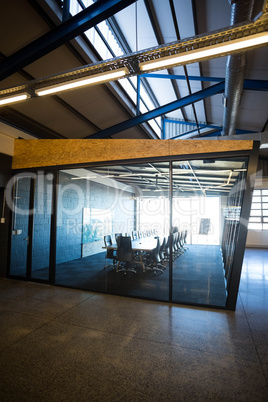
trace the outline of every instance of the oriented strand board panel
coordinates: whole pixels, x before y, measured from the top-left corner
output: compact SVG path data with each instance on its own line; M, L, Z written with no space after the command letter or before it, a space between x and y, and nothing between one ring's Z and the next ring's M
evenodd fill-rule
M50 166L56 166L82 164L97 162L126 160L167 156L210 153L246 150L251 150L253 146L253 141L241 140L230 141L226 140L182 140L172 141L168 140L118 139L66 139L44 140L20 140L15 140L15 145L13 161L13 169L20 169Z

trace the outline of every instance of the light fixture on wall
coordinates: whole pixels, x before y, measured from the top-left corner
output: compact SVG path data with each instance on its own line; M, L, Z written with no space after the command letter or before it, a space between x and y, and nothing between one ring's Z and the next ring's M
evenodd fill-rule
M176 65L185 64L201 60L202 59L208 59L209 57L222 56L235 52L241 52L249 48L262 45L268 43L268 32L264 31L266 32L259 33L245 37L235 39L209 46L182 52L164 57L160 57L153 60L146 61L139 64L141 71L147 71L157 69L170 67Z
M30 94L26 92L22 92L24 93L15 94L10 96L5 96L7 97L0 98L0 106L17 102L30 98Z
M82 87L94 84L98 84L103 83L109 81L116 80L123 77L130 72L128 70L125 66L123 68L112 70L97 74L81 78L55 84L40 88L35 90L35 93L39 96L49 95L60 92L68 90Z

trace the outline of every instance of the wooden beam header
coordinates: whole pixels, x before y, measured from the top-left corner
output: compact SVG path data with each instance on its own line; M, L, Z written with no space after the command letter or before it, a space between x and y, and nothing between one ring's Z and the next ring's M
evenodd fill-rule
M61 139L47 140L43 139L27 140L16 139L15 144L12 168L17 169L36 168L40 167L84 164L98 162L143 159L158 157L196 155L222 152L241 151L250 151L253 147L253 141L249 140L170 140L116 139Z

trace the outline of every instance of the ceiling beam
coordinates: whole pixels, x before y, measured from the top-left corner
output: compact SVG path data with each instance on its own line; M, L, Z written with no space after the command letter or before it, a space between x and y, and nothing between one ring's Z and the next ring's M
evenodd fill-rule
M144 0L145 4L151 24L157 41L159 46L165 44L165 40L164 39L159 25L154 6L152 0ZM179 99L181 98L180 92L178 87L177 82L176 82L172 80L171 82L176 98ZM173 69L169 68L171 69L167 69L169 75L173 75L174 74ZM186 115L184 110L182 108L181 112L184 119L186 120Z
M177 40L180 40L181 38L178 24L177 17L173 0L169 0L173 22L174 25L177 38ZM183 68L187 85L189 94L193 94L192 93L191 87L188 75L187 67L184 64ZM192 104L192 109L195 120L197 127L198 133L199 131L199 126L196 111L195 106L196 105Z
M100 128L74 108L57 95L53 95L52 99L62 105L66 109L80 119L85 123L92 129L96 131L100 131ZM38 124L39 123L33 120L35 128L34 133L30 133L39 138L50 138L50 135L54 133L46 126L40 124L40 128L37 128ZM18 119L18 115L16 114L14 109L14 113L11 114L6 112L5 116L9 115L8 119L9 125L13 125L22 131L24 131L24 127L19 127L18 124L19 121L25 121L25 118ZM23 77L27 80L33 80L33 76L31 75L22 68L19 73ZM61 138L62 135L55 133L55 138ZM0 52L0 57L4 60L7 58ZM41 133L45 133L44 137L40 136ZM0 112L0 121L3 114ZM11 116L15 116L15 120L13 123L13 117ZM29 126L28 121L26 126ZM39 135L34 134L38 132ZM26 131L29 133L29 130ZM32 123L30 126L32 127Z
M33 136L37 138L48 139L62 139L67 138L57 132L43 125L39 122L10 107L6 106L5 108L0 109L0 121L23 132Z
M268 80L263 80L245 79L244 82L244 90L264 91L268 91ZM183 75L168 75L157 73L149 73L147 74L143 74L139 76L143 77L154 78L166 79L185 80L185 76ZM221 82L225 81L225 78L219 77L194 76L189 75L191 76L188 76L189 80L198 81L217 82Z
M260 80L246 79L244 80L243 89L246 90L263 91L268 91L268 80Z
M0 96L7 96L11 93L20 92L29 92L34 98L36 89L61 83L66 83L78 77L83 78L98 74L109 72L112 70L124 69L129 72L123 77L127 77L144 73L143 67L147 64L148 72L164 69L164 66L154 64L160 59L177 57L180 52L182 57L187 54L191 59L189 60L179 59L175 61L176 65L183 65L205 59L209 59L219 57L225 54L225 47L222 51L221 45L228 41L228 45L233 43L238 44L234 41L253 39L255 35L259 35L261 40L254 43L250 42L248 47L245 51L255 48L266 46L266 35L268 27L268 23L266 20L267 12L264 16L253 23L238 25L209 33L170 43L166 45L156 47L126 55L77 68L47 77L43 77L38 79L16 87L0 90ZM200 52L206 48L214 50L210 55L206 55L202 52L200 57ZM228 49L228 53L233 54L242 51L235 46L233 50ZM214 54L215 49L214 44L221 53ZM129 2L135 0L125 0Z
M216 94L223 92L224 88L224 82L221 82L210 87L187 96L179 100L174 101L165 105L143 114L126 121L124 121L118 124L86 137L84 138L105 138L146 122L150 120L165 114L186 106L199 101Z
M0 63L0 80L3 80L26 66L72 39L123 9L136 1L136 0L100 0L82 11L44 35L19 50Z
M175 74L171 75L167 75L159 73L146 73L139 76L149 78L154 78L182 80L186 80L186 79L185 75L181 75ZM223 77L216 77L200 76L196 76L188 75L189 80L198 81L203 81L218 82L223 81L226 79Z

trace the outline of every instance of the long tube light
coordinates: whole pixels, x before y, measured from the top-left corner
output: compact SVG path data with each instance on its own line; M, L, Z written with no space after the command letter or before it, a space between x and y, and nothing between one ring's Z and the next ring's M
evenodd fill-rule
M150 61L140 63L140 70L145 71L163 68L179 64L185 64L188 62L192 62L197 61L201 59L219 55L223 55L237 51L242 51L248 48L268 43L268 32L264 32L256 34L247 37L233 40L229 42L219 43L221 44L211 45L206 48L202 48L194 50L157 59Z
M129 73L128 69L125 67L119 69L97 74L63 83L53 85L45 87L35 90L35 93L39 96L47 95L56 93L72 89L86 86L98 83L101 83L118 79L124 76Z
M16 95L10 96L3 98L0 99L0 105L4 105L25 100L28 98L30 98L30 94L28 93L21 93Z

